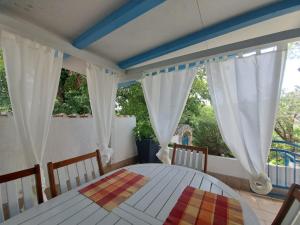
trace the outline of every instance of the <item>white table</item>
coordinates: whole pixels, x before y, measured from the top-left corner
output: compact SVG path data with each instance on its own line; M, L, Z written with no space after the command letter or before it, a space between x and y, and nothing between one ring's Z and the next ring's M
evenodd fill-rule
M188 185L208 191L234 198L240 201L242 205L245 225L257 225L259 222L256 216L250 208L235 191L217 179L201 172L180 166L157 164L142 164L125 167L129 170L149 177L151 179L138 191L123 203L116 208L110 213L79 193L77 189L72 190L33 208L26 211L6 221L4 224L26 224L30 225L39 224L88 224L86 225L97 224L109 225L112 224L122 225L135 224L142 225L153 224L157 225L162 224L175 204L178 198L184 189ZM86 184L78 188L80 189L89 184Z

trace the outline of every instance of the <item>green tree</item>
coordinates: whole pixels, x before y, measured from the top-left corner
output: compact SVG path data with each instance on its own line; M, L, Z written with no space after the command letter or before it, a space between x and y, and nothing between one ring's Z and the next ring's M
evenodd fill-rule
M136 118L136 127L134 131L135 137L138 139L151 138L155 139L155 135L153 129L151 125L149 116L141 85L140 83L136 83L128 88L122 88L118 89L117 93L116 102L116 111L117 115L134 115Z
M56 99L53 114L63 113L70 114L82 114L91 113L91 111L88 92L87 81L85 76L62 68L58 90L57 98Z
M4 112L11 111L11 105L8 91L8 87L7 84L5 71L3 58L2 51L0 51L0 111L6 111Z
M147 120L150 118L149 117L142 89L141 84L137 82L128 88L119 88L117 92L116 103L116 111L118 115L133 115L135 116L137 120Z
M180 121L181 124L188 124L192 126L198 122L201 110L202 107L209 103L210 99L207 82L205 69L203 67L199 69L199 70L195 77L191 90L189 94L187 102Z
M206 105L201 108L201 109L199 113L199 118L193 128L193 144L197 146L207 146L209 150L209 154L218 155L224 155L232 157L234 156L232 154L224 142L221 135L215 116L213 109L210 105Z
M299 122L300 116L300 88L297 88L297 86L293 92L284 93L283 91L281 98L275 126L275 131L278 136L283 140L291 142L300 142L300 126Z

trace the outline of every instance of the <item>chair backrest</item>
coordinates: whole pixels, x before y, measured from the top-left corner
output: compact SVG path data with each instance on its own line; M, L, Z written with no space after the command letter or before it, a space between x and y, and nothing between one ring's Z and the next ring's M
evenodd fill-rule
M206 147L202 147L190 146L184 145L174 144L173 151L172 160L172 164L174 164L188 167L194 169L206 172L207 170L207 166L208 148Z
M272 224L273 225L299 225L300 223L300 185L298 184L293 184L290 189L287 198L280 209L277 215Z
M48 171L49 181L51 196L54 197L58 195L58 193L62 193L74 188L91 180L104 174L103 166L102 165L100 151L96 150L95 152L90 153L61 161L53 163L51 162L47 163ZM58 190L57 186L59 188L59 192Z
M28 209L39 203L39 204L43 202L43 195L41 179L40 166L36 165L32 168L31 168L11 173L0 176L0 222L4 221L4 220L9 218L18 214L24 210Z

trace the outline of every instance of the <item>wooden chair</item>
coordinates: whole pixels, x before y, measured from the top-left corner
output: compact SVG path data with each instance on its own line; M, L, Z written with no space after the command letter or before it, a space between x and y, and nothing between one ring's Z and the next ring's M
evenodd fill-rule
M22 211L31 208L37 203L43 203L43 195L41 179L40 166L36 165L32 168L31 168L11 173L0 176L0 222L4 221L4 220L9 218L18 214ZM32 175L34 175L34 179L33 179ZM35 186L33 181L34 181L35 179Z
M272 224L273 225L299 225L300 223L300 185L298 184L293 184L290 189L288 195L287 199L284 202L277 215Z
M206 147L202 147L190 146L184 145L174 144L173 151L172 159L171 163L174 164L188 167L194 169L202 171L207 172L207 168L208 148Z
M47 164L48 170L49 181L51 196L54 197L58 195L58 191L57 186L59 187L60 194L74 188L104 174L103 166L102 165L100 151L96 150L95 152L90 153L72 158L57 162L54 163L50 162Z

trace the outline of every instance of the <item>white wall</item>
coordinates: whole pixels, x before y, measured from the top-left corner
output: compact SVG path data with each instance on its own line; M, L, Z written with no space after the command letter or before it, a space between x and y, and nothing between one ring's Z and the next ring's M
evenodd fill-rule
M20 152L20 147L17 141L16 136L16 130L15 130L13 118L10 116L8 117L0 116L0 174L2 174L8 171L14 171L15 168L19 169L23 168L23 155L21 151Z
M212 155L208 155L208 172L211 172L241 178L248 179L249 177L248 173L245 170L237 159L233 158L224 157ZM169 154L170 158L172 158L173 150L174 149L169 147Z
M235 177L247 179L249 178L249 174L246 171L242 166L238 160L234 158L223 157L219 156L209 155L208 158L208 171L211 172L222 174Z
M45 156L44 165L49 161L56 161L86 153L96 150L96 136L92 117L82 118L54 117L50 127ZM0 116L0 174L24 168L23 154L17 141L15 129L12 116ZM136 155L136 148L132 134L132 130L135 126L136 122L135 117L116 117L114 121L112 135L111 144L115 152L112 159L112 163L118 162L134 156Z
M53 118L49 133L45 156L44 165L49 161L56 161L94 151L96 148L96 141L95 130L92 117L82 118L73 118L63 117L61 118ZM24 168L23 154L17 141L13 120L12 116L0 116L0 174L9 172ZM118 162L132 157L137 155L136 147L132 133L132 129L135 127L136 123L135 117L116 117L114 121L112 134L111 145L115 152L112 158L112 163ZM237 159L217 156L209 155L208 160L208 171L211 172L247 179L250 177ZM285 168L278 166L278 182L281 186L285 184ZM276 181L276 166L270 166L270 178L274 184ZM287 183L290 184L293 182L293 167L287 170ZM300 168L297 168L297 182L300 183ZM173 149L170 147L170 156L172 156Z
M237 159L217 156L209 155L208 160L208 171L220 174L232 176L245 179L249 179L249 175ZM266 164L265 171L269 176L273 184L284 186L289 186L294 183L294 167L291 165L290 167L280 166L277 167L273 165L269 165L269 172ZM296 183L300 184L300 169L298 166L296 169ZM276 176L277 171L278 175Z
M136 124L136 119L135 117L131 117L127 116L129 117L117 117L115 118L115 122L113 126L112 136L111 141L111 145L115 152L113 155L112 159L112 163L118 162L135 156L137 155L137 151L134 137L132 131L135 128Z

